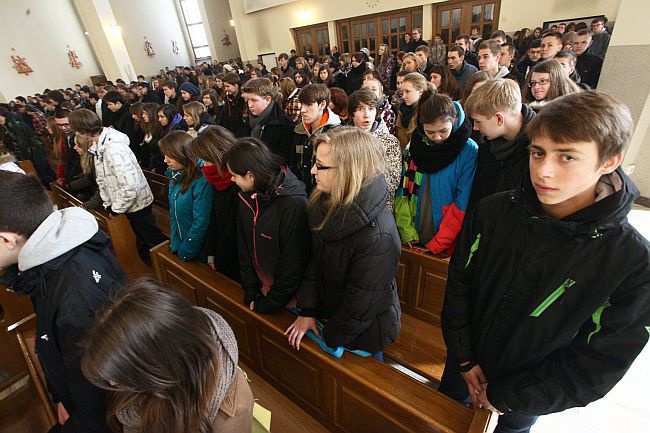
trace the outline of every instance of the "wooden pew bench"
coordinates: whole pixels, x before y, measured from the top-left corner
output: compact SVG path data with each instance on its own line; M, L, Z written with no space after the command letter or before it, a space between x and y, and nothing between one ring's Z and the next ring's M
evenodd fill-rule
M168 244L162 244L152 250L152 260L159 279L182 294L194 304L215 310L225 318L233 329L237 338L242 362L255 369L258 374L332 431L337 432L461 432L482 433L486 430L491 414L484 410L470 410L402 372L373 358L363 359L347 352L341 359L336 359L325 353L312 340L304 339L299 352L290 348L283 333L295 317L286 310L277 315L260 315L249 310L242 302L243 294L240 285L197 262L183 262L170 253Z
M418 253L403 248L397 278L402 311L402 331L396 343L385 352L388 358L404 366L429 380L439 383L443 371L446 358L446 349L440 327L440 317L444 296L449 258ZM158 225L164 233L169 234L169 208L168 195L169 177L144 170L145 176L154 195L153 211Z
M162 232L168 237L170 236L169 194L168 192L169 186L169 179L166 175L162 175L146 170L142 170L152 191L154 199L152 210L157 225Z
M144 263L138 254L135 234L132 229L126 215L110 216L104 209L100 210L88 210L97 220L100 229L110 236L116 257L122 268L128 277L132 278L152 273L152 269ZM51 183L51 190L54 202L59 209L70 207L83 207L83 203L56 183Z
M446 356L446 348L442 334L440 319L444 297L449 260L447 257L419 253L408 249L403 249L401 254L397 277L398 291L402 312L402 325L401 332L396 342L385 351L385 355L390 359L432 381L439 383L443 373Z

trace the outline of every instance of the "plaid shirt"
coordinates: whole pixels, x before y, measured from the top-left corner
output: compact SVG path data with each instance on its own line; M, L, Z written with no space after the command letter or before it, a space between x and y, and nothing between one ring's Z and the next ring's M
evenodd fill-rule
M297 124L301 122L301 104L298 97L301 89L297 89L286 99L284 106L284 110L286 114L290 117L294 124Z
M45 117L43 113L37 110L32 111L27 109L26 113L30 116L34 130L37 135L48 135L47 126L47 122Z

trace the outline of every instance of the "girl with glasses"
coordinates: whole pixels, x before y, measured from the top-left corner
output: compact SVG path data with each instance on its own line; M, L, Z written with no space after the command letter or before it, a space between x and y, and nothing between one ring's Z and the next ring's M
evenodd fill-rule
M560 63L554 60L549 60L538 64L532 68L527 77L525 84L522 88L522 98L523 102L529 105L531 109L537 112L547 103L561 96L572 93L579 92L580 88L570 79L565 70Z

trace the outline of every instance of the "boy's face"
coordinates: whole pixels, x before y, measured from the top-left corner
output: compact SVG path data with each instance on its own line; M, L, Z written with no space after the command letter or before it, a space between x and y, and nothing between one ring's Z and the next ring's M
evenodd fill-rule
M459 56L459 53L454 51L450 51L447 55L447 62L450 69L454 70L458 70L462 67L464 60L464 56Z
M541 48L530 48L528 54L529 57L531 61L536 62L540 60L541 56Z
M550 59L554 57L556 53L562 49L562 43L555 37L551 36L547 36L542 39L541 47L541 57L545 59Z
M578 55L582 55L590 47L592 43L592 39L591 35L576 35L572 43L573 51Z
M168 98L174 98L176 95L176 91L174 88L166 87L168 86L163 86L163 91L164 95Z
M426 54L422 51L416 51L415 54L420 60L421 64L425 64L426 63L428 59Z
M541 136L531 138L530 158L529 162L531 181L544 210L550 217L561 218L570 215L592 204L595 199L595 190L596 184L602 175L613 172L620 164L622 158L621 154L610 158L601 165L597 144L593 141L568 143L557 143L547 137Z
M242 96L247 103L249 110L251 115L256 116L260 116L264 111L271 103L271 96L263 96L253 93L243 93Z
M513 60L514 56L514 49L511 55L511 53L508 47L502 47L501 50L501 57L499 61L499 66L504 66L509 67Z
M489 140L493 140L502 136L504 132L504 116L500 113L496 113L495 115L489 116L478 114L473 114L471 117L474 123L473 130L478 131Z
M302 117L303 122L307 125L311 125L319 121L320 121L326 106L326 101L321 101L321 103L316 102L310 103L303 103L300 110Z
M0 269L4 269L18 263L18 257L21 248L25 241L23 237L11 232L0 232Z
M479 67L481 71L490 72L497 71L499 68L500 53L498 56L493 54L489 49L481 49L478 54L479 62Z
M120 110L122 106L123 105L119 102L108 102L107 104L107 108L112 112L116 112Z

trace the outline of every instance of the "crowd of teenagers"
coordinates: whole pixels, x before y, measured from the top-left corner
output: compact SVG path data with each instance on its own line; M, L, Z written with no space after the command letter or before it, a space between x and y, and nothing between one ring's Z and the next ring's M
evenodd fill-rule
M441 321L448 355L439 390L460 402L500 413L497 432L527 432L538 416L588 404L602 397L620 380L647 341L650 322L650 246L625 219L639 192L619 165L634 128L628 107L595 88L606 47L603 18L592 22L592 32L570 23L547 31L522 29L511 41L501 30L484 39L461 35L449 49L438 35L429 47L418 28L405 35L403 49L395 56L382 44L373 62L368 51L323 57L280 54L278 68L218 64L164 71L150 81L81 87L17 100L0 111L3 134L0 179L0 209L0 260L4 281L19 295L31 295L37 315L37 348L61 422L54 429L70 432L106 431L106 422L127 432L250 431L252 394L237 365L237 344L227 323L215 312L194 308L156 280L128 281L110 251L110 242L90 213L78 208L55 210L42 184L21 172L15 160L32 160L43 184L54 181L82 199L85 206L127 216L135 233L142 259L149 262L148 250L166 239L155 223L145 169L169 177L170 249L183 261L198 260L241 284L243 303L255 313L273 314L290 307L297 315L284 334L296 350L309 330L328 347L358 350L379 360L400 333L400 304L395 280L402 248L452 256Z

